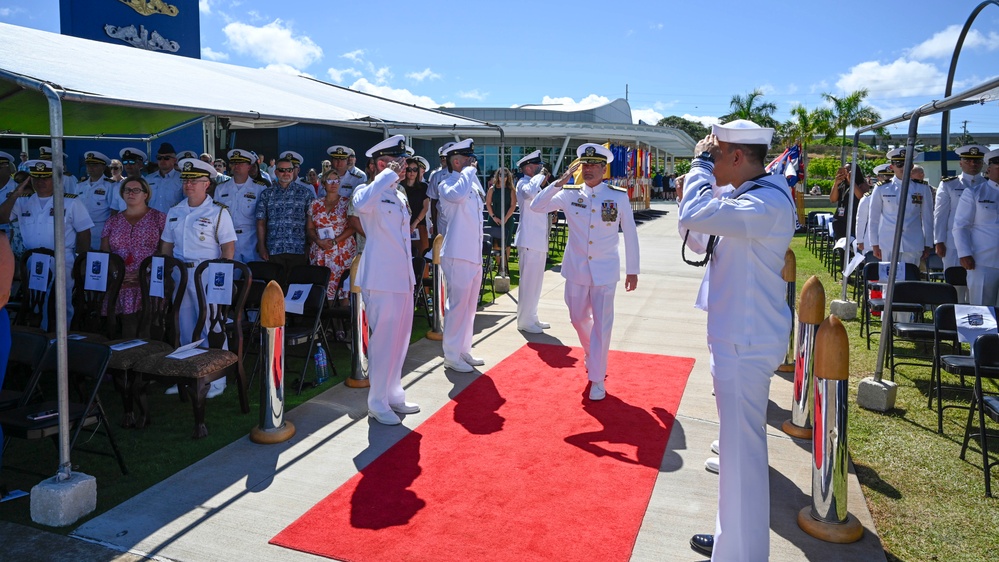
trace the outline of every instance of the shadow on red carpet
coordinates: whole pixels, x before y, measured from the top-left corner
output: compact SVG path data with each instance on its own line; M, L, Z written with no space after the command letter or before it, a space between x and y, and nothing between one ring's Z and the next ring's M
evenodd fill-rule
M393 560L519 560L628 560L661 465L674 417L694 360L689 358L611 351L605 400L590 402L581 349L530 343L478 378L449 403L271 540L272 544L350 562Z

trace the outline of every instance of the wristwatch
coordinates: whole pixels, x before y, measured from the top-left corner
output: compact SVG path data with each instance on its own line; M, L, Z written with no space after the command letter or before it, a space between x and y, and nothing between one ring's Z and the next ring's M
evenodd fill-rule
M702 159L709 162L714 163L714 159L712 155L709 151L704 151L699 154L695 156L695 158Z

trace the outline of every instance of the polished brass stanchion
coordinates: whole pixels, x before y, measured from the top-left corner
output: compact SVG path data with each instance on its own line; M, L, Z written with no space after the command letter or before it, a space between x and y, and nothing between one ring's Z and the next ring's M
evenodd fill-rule
M795 347L795 363L791 412L791 418L782 424L782 430L790 436L802 439L812 438L812 416L812 395L814 364L814 349L816 332L823 319L825 312L825 296L823 286L817 277L813 275L804 284L798 309L798 317Z
M820 325L816 340L815 361L814 424L812 444L812 504L800 510L798 516L799 527L813 537L832 543L850 543L859 540L863 534L863 527L857 519L848 512L848 472L849 452L847 447L848 425L849 340L842 322L835 316L831 316Z
M786 300L791 313L791 317L795 318L796 284L796 256L792 250L788 248L785 254L785 262L781 274L783 279L786 283ZM793 324L788 336L788 348L784 363L778 367L777 371L784 372L794 372L794 328Z
M261 345L261 356L259 361L264 364L264 372L261 379L259 424L250 431L250 441L261 444L270 444L283 442L295 435L296 430L292 422L284 420L284 378L285 372L284 353L285 309L284 295L278 282L271 280L264 289L260 307Z

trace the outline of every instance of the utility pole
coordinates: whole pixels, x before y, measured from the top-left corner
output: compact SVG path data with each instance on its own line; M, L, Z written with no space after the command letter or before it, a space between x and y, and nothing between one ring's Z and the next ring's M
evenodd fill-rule
M626 84L626 91L625 100L628 101L629 99L629 86L630 85Z
M963 130L961 139L961 146L969 144L969 139L967 128L968 120L964 120L962 123L962 128Z

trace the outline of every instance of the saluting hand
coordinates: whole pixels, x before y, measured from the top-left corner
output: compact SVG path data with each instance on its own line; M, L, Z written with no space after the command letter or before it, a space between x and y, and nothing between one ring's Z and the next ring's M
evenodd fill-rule
M566 171L553 185L559 188L563 187L574 174L581 166L581 162L577 161L570 165Z

